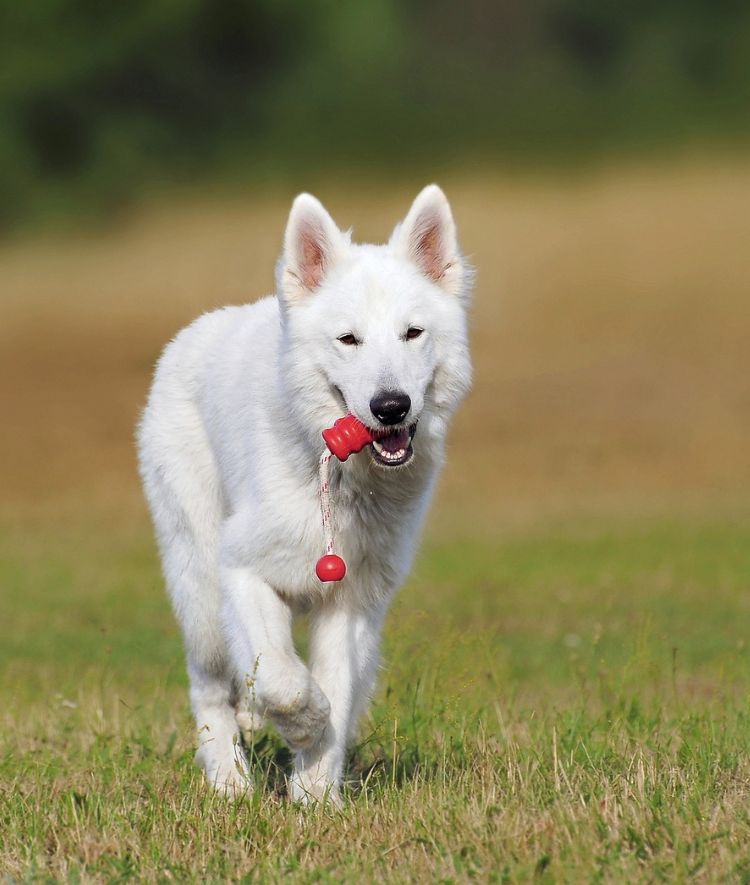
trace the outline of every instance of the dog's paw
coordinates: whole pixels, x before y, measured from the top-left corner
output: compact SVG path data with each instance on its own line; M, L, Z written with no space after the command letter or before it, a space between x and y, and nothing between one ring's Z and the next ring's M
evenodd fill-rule
M248 775L246 760L241 750L237 747L234 755L221 758L214 753L211 745L207 743L201 746L196 753L195 762L203 770L205 782L218 794L231 799L237 799L245 796L252 792L253 786Z
M343 801L337 784L321 778L316 779L310 778L306 772L295 771L289 781L289 793L293 801L305 806L323 805L330 808L339 809L343 807Z
M330 707L328 699L314 680L310 678L304 689L297 692L294 697L283 704L268 704L264 710L290 748L295 751L306 749L317 743L322 736L329 719Z

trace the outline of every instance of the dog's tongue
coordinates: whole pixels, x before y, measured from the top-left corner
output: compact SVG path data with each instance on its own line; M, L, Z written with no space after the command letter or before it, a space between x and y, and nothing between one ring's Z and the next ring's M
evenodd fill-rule
M410 439L408 429L402 429L382 436L378 436L378 442L382 448L390 453L394 454L408 447Z

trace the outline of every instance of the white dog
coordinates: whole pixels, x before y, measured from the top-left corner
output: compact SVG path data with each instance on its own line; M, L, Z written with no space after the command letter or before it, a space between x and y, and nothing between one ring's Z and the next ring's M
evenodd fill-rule
M211 785L232 795L250 788L240 734L269 719L296 754L290 794L300 801L327 799L337 804L347 743L372 690L377 669L379 637L388 604L410 568L423 519L442 459L448 420L471 384L466 311L472 277L460 254L449 204L435 185L424 188L386 246L354 245L315 198L303 193L293 203L277 272L278 296L205 314L177 335L161 357L139 431L140 468L158 539L166 582L186 644L191 700L200 742L196 758ZM346 577L338 585L319 581L314 565L324 549L317 468L323 448L321 431L349 412L379 435L367 450L331 467L337 545L349 565ZM311 612L310 666L297 655L292 638L293 612Z

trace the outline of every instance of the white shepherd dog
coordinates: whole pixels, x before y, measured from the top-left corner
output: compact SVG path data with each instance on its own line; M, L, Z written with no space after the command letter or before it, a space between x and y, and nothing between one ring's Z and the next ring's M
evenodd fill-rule
M159 543L167 587L185 639L192 706L200 739L196 758L210 784L232 796L250 788L240 735L270 720L296 755L289 791L297 801L338 801L347 744L375 684L381 628L390 600L407 575L443 455L448 421L471 383L466 314L472 277L459 251L450 207L439 186L425 187L385 246L353 244L314 196L301 194L292 206L277 272L278 296L205 314L177 335L161 357L139 431L140 468ZM377 439L344 463L331 462L336 544L349 566L341 583L322 583L314 565L326 546L320 508L318 465L324 447L320 432L349 412L377 435ZM310 611L310 666L295 653L291 618L298 611Z

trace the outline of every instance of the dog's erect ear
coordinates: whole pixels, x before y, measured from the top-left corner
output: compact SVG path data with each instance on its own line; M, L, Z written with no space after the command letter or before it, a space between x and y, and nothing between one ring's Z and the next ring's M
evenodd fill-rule
M456 238L456 230L448 200L442 190L437 185L433 184L424 188L416 198L404 221L394 229L390 244L397 252L415 262L425 276L452 294L463 295L467 276Z
M340 231L329 214L320 202L310 194L302 193L294 200L285 232L283 256L280 263L279 288L286 300L292 302L312 293L318 288L331 268L342 256L348 244L348 237Z

